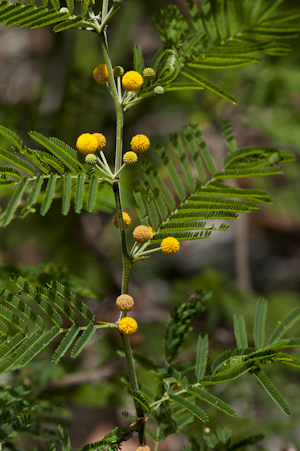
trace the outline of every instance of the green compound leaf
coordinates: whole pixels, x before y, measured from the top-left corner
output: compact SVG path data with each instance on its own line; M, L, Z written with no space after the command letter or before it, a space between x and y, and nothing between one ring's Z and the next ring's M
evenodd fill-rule
M208 416L207 415L204 411L194 404L181 396L177 395L170 395L170 400L174 402L182 407L192 414L205 423L209 420Z
M247 446L254 445L264 439L264 435L259 434L257 435L251 436L244 439L232 445L228 450L229 451L236 451L236 450L245 448Z
M299 319L300 321L300 308L298 308L287 315L283 321L284 322L278 322L278 324L271 336L269 342L271 344L276 343Z
M248 343L246 329L244 316L241 314L235 314L234 317L234 331L238 348L242 348L243 349L248 347Z
M69 212L71 204L71 199L72 179L70 174L66 174L63 179L64 182L63 187L63 196L62 209L62 213L63 215L67 215Z
M135 45L134 48L134 70L142 75L143 75L143 71L145 67L144 63L144 59L142 53L141 48L139 45Z
M133 390L135 391L131 391L131 393L134 399L138 401L142 408L145 412L151 412L151 408L148 402L142 392L138 390Z
M41 215L44 216L48 211L49 210L52 203L55 192L56 183L57 179L57 174L51 174L51 175L48 181L45 197L43 202L41 206Z
M97 327L92 325L93 324L89 324L77 341L71 353L71 358L76 358L80 353L97 330Z
M280 408L285 415L290 415L290 409L288 405L278 390L269 379L264 372L264 371L259 368L258 368L254 370L253 369L253 373L262 386L273 400Z
M200 382L204 375L206 370L208 351L208 336L206 335L205 334L203 338L200 334L198 338L197 349L196 360L195 371L197 382Z
M2 220L2 226L5 227L9 224L12 219L14 214L16 211L18 207L19 202L21 199L27 186L28 182L29 181L27 177L23 177L23 178L18 185L11 198L6 209L5 215L4 216Z
M229 444L231 439L231 431L225 427L226 428L222 428L218 425L216 429L218 440L225 445Z
M237 101L234 96L233 96L220 87L213 83L196 73L187 68L185 68L181 73L182 73L182 75L196 82L202 87L207 89L213 92L223 98L234 104L237 104Z
M236 416L236 413L233 408L232 408L227 404L226 403L210 393L198 387L193 386L189 385L187 389L187 393L188 393L215 407L225 413L226 413L231 416Z
M52 363L53 363L57 364L70 347L72 345L80 330L80 328L74 325L68 330L68 331L58 347L57 348L52 358Z
M270 203L270 197L266 191L237 188L231 187L216 180L226 178L253 177L259 175L267 175L280 172L279 168L274 166L274 162L288 162L295 157L289 152L263 147L237 149L230 124L226 121L222 124L224 136L228 144L229 152L223 163L228 166L225 170L218 172L213 158L206 145L199 127L195 123L184 127L182 136L175 134L170 137L174 149L175 155L158 145L156 150L168 176L161 178L151 162L143 162L141 166L147 180L141 180L139 189L134 194L137 205L137 211L141 223L147 226L151 225L155 231L148 244L159 244L165 238L171 236L180 241L206 238L216 231L223 231L228 229L228 225L223 224L206 226L205 220L221 220L236 219L239 213L251 212L259 208L259 203ZM212 178L207 181L207 170ZM174 189L179 197L175 200Z
M94 208L96 201L97 197L98 185L98 177L95 175L93 175L90 182L89 193L88 192L87 210L88 212L92 212Z
M259 349L263 348L264 344L265 334L265 325L267 309L267 301L263 298L258 300L256 307L256 313L254 325L254 340L256 349Z

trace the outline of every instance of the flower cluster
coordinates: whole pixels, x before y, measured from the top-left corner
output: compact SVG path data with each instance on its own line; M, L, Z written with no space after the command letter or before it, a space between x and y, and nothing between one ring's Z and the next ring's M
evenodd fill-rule
M161 247L162 251L164 254L173 255L178 252L180 248L180 244L178 240L176 238L172 237L166 237L161 243Z
M150 141L148 137L142 134L137 134L139 135L135 135L131 140L130 145L132 150L138 153L143 153L149 149L150 145Z
M136 321L132 318L130 317L126 317L122 319L121 319L119 323L118 328L120 332L126 335L130 335L134 334L137 330L138 329L138 325Z
M95 135L88 133L84 133L79 136L76 142L76 146L80 153L84 154L82 155L87 155L93 153L97 151L99 146L98 141Z
M128 165L131 165L137 162L138 158L136 153L132 151L129 151L125 153L123 157L123 162Z
M121 294L116 300L116 305L118 309L119 310L123 312L128 312L132 309L134 305L134 301L132 297L130 295L126 294Z
M139 243L146 243L151 237L151 232L149 228L145 226L141 225L139 226L138 226L134 229L133 234L134 239Z
M105 64L100 64L94 69L93 73L93 77L97 83L101 84L103 85L109 81L109 79L107 67Z
M129 227L131 223L131 219L129 215L125 212L122 213L123 218L123 222L124 222L125 229ZM113 219L113 222L116 228L119 228L118 222L118 218L116 213Z
M125 73L122 78L122 84L124 89L128 91L139 91L142 86L144 81L142 76L136 71L131 70Z
M78 151L84 155L92 154L98 150L101 150L106 144L106 138L100 133L96 133L92 134L88 133L85 133L80 135L77 139L76 144Z
M106 139L104 135L100 133L94 133L93 135L95 136L98 142L98 149L100 149L100 150L104 148L106 144Z

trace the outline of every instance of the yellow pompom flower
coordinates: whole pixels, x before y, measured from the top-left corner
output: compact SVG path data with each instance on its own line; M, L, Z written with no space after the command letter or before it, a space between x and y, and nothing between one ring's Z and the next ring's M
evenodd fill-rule
M147 445L139 445L136 450L137 451L151 451L149 446Z
M125 212L123 212L123 220L125 228L125 229L128 228L131 223L131 219L129 215ZM113 219L113 222L116 228L118 228L118 219L117 214L116 214Z
M138 134L140 135L135 135L131 140L130 145L133 151L137 152L138 153L143 153L149 149L150 145L150 141L148 137L142 134Z
M124 89L128 91L137 91L142 87L143 81L143 77L137 72L132 70L127 72L126 72L122 78L122 84Z
M130 335L136 332L138 328L138 324L137 323L133 318L129 317L124 317L126 318L121 319L119 323L118 328L120 332L126 335Z
M121 294L116 300L116 305L118 309L119 310L123 312L128 312L132 309L134 305L134 301L132 297L130 295L126 294Z
M164 254L173 255L178 252L180 248L180 244L178 240L176 238L172 237L166 237L161 243L161 247L162 251Z
M133 236L136 241L140 243L144 243L148 241L151 237L151 232L149 228L145 226L141 225L135 228L133 232Z
M93 73L93 77L97 83L102 84L104 84L109 81L107 66L104 64L100 64L94 69Z
M94 133L93 135L95 136L98 142L98 150L100 150L104 148L106 144L106 139L104 135L100 133Z
M79 136L76 142L76 146L80 153L84 154L82 155L87 155L95 152L98 148L98 141L96 137L92 134L88 133L84 133Z
M132 151L129 151L125 153L123 157L123 162L127 164L127 165L131 165L137 162L138 158L136 153Z
M151 233L151 238L153 236L154 232L154 228L150 226L149 229Z

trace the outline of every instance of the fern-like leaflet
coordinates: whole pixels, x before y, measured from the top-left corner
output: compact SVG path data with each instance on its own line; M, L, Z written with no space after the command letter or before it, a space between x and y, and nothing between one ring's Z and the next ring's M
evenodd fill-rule
M1 319L0 336L0 374L20 368L26 365L34 358L50 343L59 335L64 335L53 356L52 361L56 364L75 342L71 355L73 358L77 357L99 327L105 326L94 326L94 315L84 302L71 292L61 283L53 282L46 287L32 287L21 276L13 280L20 294L13 294L6 289L0 290L0 315ZM113 323L105 327L117 327Z
M20 210L20 219L36 211L36 204L41 204L40 213L43 216L48 212L55 198L62 198L62 214L67 215L70 210L72 200L74 201L76 213L80 213L83 208L90 212L96 207L101 209L101 204L97 204L99 190L105 181L95 170L85 163L83 156L66 144L56 138L47 138L36 132L29 133L30 137L46 148L48 152L31 149L24 145L15 133L5 127L0 126L0 133L14 145L13 149L8 150L0 149L0 158L12 166L0 166L0 189L3 197L11 196L7 204L2 210L0 217L0 226L6 227ZM104 211L110 210L109 206L105 206Z
M281 168L274 163L282 163L293 161L295 157L291 152L260 146L238 149L233 137L232 129L228 122L222 122L223 133L228 144L229 152L224 158L222 171L218 171L212 156L205 143L201 131L197 125L191 125L184 127L182 136L176 135L171 136L171 141L174 147L175 153L173 160L161 146L157 146L156 151L170 179L162 180L154 166L148 161L143 162L142 167L146 180L141 182L140 190L134 193L137 206L137 211L141 224L150 225L154 228L155 232L148 244L160 243L162 239L172 236L180 240L191 240L209 237L214 230L227 230L228 226L222 222L217 228L213 225L206 226L206 220L226 220L238 218L238 213L248 213L259 208L259 203L271 203L268 192L260 190L235 188L221 182L221 180L231 178L264 176L274 174L281 174ZM171 191L176 192L179 201L176 206L175 198Z

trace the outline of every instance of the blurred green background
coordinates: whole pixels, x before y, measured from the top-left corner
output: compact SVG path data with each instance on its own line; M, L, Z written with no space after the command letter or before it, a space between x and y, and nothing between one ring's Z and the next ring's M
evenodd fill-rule
M172 258L155 254L151 258L133 267L130 292L136 300L134 315L140 325L140 333L132 338L133 349L162 362L162 342L165 322L173 305L183 302L195 289L204 288L213 292L213 296L204 315L196 321L182 358L192 358L198 332L208 332L210 339L210 350L212 358L228 347L234 347L232 313L245 313L249 334L252 330L256 298L263 296L269 300L267 328L270 333L277 322L300 304L300 79L299 74L300 38L290 41L293 51L289 57L264 57L260 64L228 71L205 71L204 75L230 92L238 99L238 105L232 105L208 91L171 93L146 101L128 112L125 124L124 148L128 150L131 137L137 133L147 134L153 146L159 142L168 147L167 134L178 131L189 122L198 122L217 162L221 161L226 148L217 123L219 118L231 120L239 146L264 145L290 149L296 153L297 162L285 166L285 175L254 181L240 180L239 187L255 186L270 190L274 202L271 208L265 207L232 223L229 232L219 232L207 240L182 244L181 252ZM107 137L106 155L111 164L113 157L115 117L112 100L103 86L97 85L92 77L93 68L104 62L97 36L91 33L71 30L55 35L50 28L33 30L10 28L0 25L0 123L18 133L29 147L28 130L35 130L48 136L57 136L74 148L78 134L100 132ZM0 232L0 286L9 286L8 277L21 271L33 283L44 283L53 278L77 287L78 293L88 296L89 306L95 311L98 320L113 321L117 319L114 300L119 293L121 271L118 233L112 225L113 201L108 190L103 198L102 211L94 215L85 212L78 216L72 210L66 218L60 214L61 203L54 204L45 217L34 214L21 221L16 221ZM121 410L132 408L130 398L122 395L120 377L124 370L123 360L115 354L121 344L115 332L101 332L101 339L93 342L77 362L67 358L57 366L46 364L41 356L27 369L14 375L14 379L29 381L38 388L59 398L65 397L74 417L72 435L74 447L97 440L121 421ZM209 427L214 428L218 424L231 428L238 437L253 433L265 433L264 449L279 451L300 449L300 420L299 371L289 368L284 369L273 371L272 379L292 406L292 418L286 418L247 375L231 384L214 387L212 391L234 407L239 414L238 419L232 419L212 410ZM133 67L133 44L141 45L147 67L160 44L159 37L150 16L170 1L137 2L126 0L109 27L108 36L112 62L130 71ZM140 179L138 171L129 168L123 178L123 204L137 226L132 191ZM171 437L162 450L180 450L185 440ZM143 383L155 384L148 373L139 368L138 374ZM299 8L299 1L286 0L281 8ZM199 425L195 422L188 427L196 435ZM186 9L184 1L175 2L184 14ZM4 139L0 137L0 146L8 146ZM150 149L147 157L156 161ZM298 333L295 325L292 335Z

